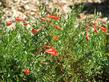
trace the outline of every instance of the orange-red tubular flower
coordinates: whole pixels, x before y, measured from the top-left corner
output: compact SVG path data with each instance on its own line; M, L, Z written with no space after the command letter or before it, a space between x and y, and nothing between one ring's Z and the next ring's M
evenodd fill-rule
M25 20L22 18L18 17L17 16L15 20L18 22L23 22Z
M55 20L56 20L56 21L60 19L60 17L55 16L51 15L47 17Z
M24 69L23 73L26 75L30 75L31 71L28 69Z
M88 30L89 32L89 27L90 26L86 25L86 39L88 42L90 38L89 37Z
M50 20L45 18L41 18L41 22L52 22Z
M53 40L56 41L58 41L59 40L59 36L53 36Z
M107 28L103 27L100 27L100 28L103 32L107 32Z
M56 25L56 26L53 27L59 30L63 30L63 28L61 28L61 27Z
M88 33L86 33L86 39L88 42L90 38L89 37Z
M12 23L12 21L7 21L6 24L8 26L10 26Z
M41 21L46 21L46 18L41 18Z
M52 55L53 56L58 56L58 53L55 48L51 47L53 48L46 49L45 52Z
M27 26L28 26L28 23L25 23L22 25Z
M94 28L94 32L97 33L98 33L97 28L96 30L97 27L96 22L93 27Z
M32 35L33 33L34 35L38 33L39 31L39 29L34 29L33 27L32 31Z

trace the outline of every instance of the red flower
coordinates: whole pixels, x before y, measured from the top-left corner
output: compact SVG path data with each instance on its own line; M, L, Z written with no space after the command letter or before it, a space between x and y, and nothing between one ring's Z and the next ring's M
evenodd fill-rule
M59 36L53 36L53 40L56 41L58 41L59 40Z
M88 36L89 29L89 25L86 25L86 40L89 41L89 34Z
M33 28L32 31L32 32L34 35L38 33L40 31L38 30Z
M64 29L59 26L55 26L53 27L59 30L63 30Z
M50 24L51 21L45 18L41 18L41 22L49 22Z
M12 23L12 21L7 21L6 24L8 26L10 26Z
M86 39L88 42L90 38L89 37L88 33L86 33Z
M103 32L107 32L107 29L104 27L100 27L100 28Z
M97 33L98 33L97 29L95 28L94 27L94 32Z
M23 73L26 75L28 75L32 72L28 69L24 69Z
M46 18L41 18L41 21L46 21Z
M93 29L94 27L94 32L97 33L98 33L97 29L96 28L97 26L95 22Z
M25 20L19 17L16 17L15 21L16 20L17 22L21 22Z
M27 26L28 26L28 23L25 23L22 25Z
M58 56L58 53L55 48L52 47L52 48L45 50L45 52L54 56Z
M60 17L55 16L51 15L47 17L55 20L56 20L56 21L60 19Z

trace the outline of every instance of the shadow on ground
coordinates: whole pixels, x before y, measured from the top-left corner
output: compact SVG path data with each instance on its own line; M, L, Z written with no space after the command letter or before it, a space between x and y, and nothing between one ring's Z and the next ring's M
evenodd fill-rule
M83 13L87 15L88 14L93 14L101 12L102 17L109 17L109 3L104 2L100 3L90 3L86 2L88 3L84 3L76 4L75 3L74 8L78 8L79 6L83 5L83 9L82 9L81 13Z

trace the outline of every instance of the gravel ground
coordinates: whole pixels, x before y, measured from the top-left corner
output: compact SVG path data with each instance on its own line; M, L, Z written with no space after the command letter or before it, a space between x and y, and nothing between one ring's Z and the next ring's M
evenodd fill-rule
M39 17L41 17L41 10L43 10L39 8L42 6L46 8L46 13L45 13L46 15L51 14L52 14L56 8L58 11L58 13L54 13L56 15L64 15L66 19L69 12L70 14L71 8L70 10L69 5L72 5L76 3L87 2L100 2L104 0L101 0L0 0L1 4L3 7L3 12L4 14L2 19L5 20L11 20L15 18L16 17L20 17L25 19L29 19L30 18L34 20L35 19ZM106 1L108 2L108 0L105 0Z
M65 14L69 13L71 11L69 7L67 6L71 5L70 1L60 0L51 0L53 1L45 0L1 0L2 6L4 7L3 10L4 16L3 14L3 19L8 20L13 19L15 17L20 17L28 19L28 18L35 19L36 19L36 18L41 16L41 10L40 8L41 6L46 7L46 14L52 14L52 13L56 7L57 11L58 10L60 11L56 14L58 15L63 14L61 13Z

